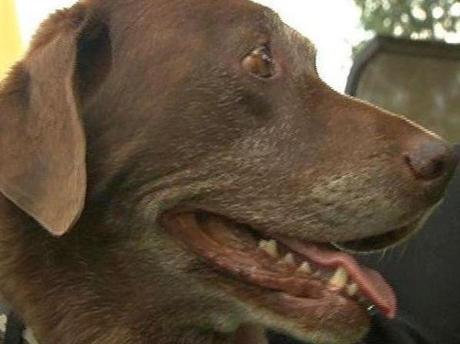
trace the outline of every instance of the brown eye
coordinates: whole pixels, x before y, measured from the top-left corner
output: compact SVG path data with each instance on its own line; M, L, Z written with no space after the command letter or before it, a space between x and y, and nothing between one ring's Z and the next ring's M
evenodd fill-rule
M248 55L243 59L242 64L243 68L248 72L258 77L263 78L269 78L275 75L276 71L276 66L270 51L268 47L263 46L254 50Z

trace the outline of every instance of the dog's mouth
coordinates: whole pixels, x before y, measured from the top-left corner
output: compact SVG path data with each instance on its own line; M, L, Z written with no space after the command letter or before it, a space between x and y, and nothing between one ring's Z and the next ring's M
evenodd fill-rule
M233 221L225 217L202 211L168 212L162 218L162 226L184 245L189 250L202 259L216 272L237 281L241 284L260 288L277 301L272 303L284 314L291 312L312 312L321 308L335 306L340 309L342 314L355 315L362 320L366 310L374 307L389 318L394 317L396 312L396 298L392 289L378 272L359 265L351 255L335 248L330 244L308 242L283 236L267 237L250 226ZM377 246L378 236L338 245L358 247L365 250L367 246Z

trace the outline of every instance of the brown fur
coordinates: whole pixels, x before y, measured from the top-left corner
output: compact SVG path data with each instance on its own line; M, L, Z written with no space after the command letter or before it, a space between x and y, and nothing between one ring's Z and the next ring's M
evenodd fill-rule
M245 286L246 298L229 293L212 270L163 231L157 220L164 211L180 205L209 210L248 224L268 234L279 233L315 241L345 241L384 233L423 213L440 198L454 163L444 142L408 121L361 102L335 93L320 81L314 69L314 50L309 42L281 23L271 11L246 1L91 0L55 14L42 25L25 59L18 64L0 90L0 153L0 291L33 330L40 343L87 344L91 343L224 344L243 342L241 333L260 333L256 330L235 331L246 324L277 328L301 338L349 343L363 335L364 329L331 324L316 328L314 337L293 319L282 317L264 306L264 301L255 288ZM446 165L442 177L422 181L414 176L402 157L422 143L442 146ZM259 80L243 72L239 61L265 39L273 40L273 52L282 72L272 80Z

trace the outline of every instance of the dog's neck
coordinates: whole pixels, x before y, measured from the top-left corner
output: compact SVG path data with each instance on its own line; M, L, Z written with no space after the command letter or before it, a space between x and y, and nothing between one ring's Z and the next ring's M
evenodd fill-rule
M17 312L26 319L26 325L33 329L38 341L88 343L146 343L169 344L173 343L196 344L267 344L263 329L253 326L243 326L234 333L204 333L194 329L190 329L184 333L181 329L177 329L159 324L146 324L151 328L146 335L144 324L139 324L139 318L114 311L107 315L108 320L100 316L98 305L90 307L82 301L80 296L93 290L93 286L88 286L85 281L89 281L84 269L79 277L75 279L76 271L59 270L59 260L53 259L59 241L49 236L20 214L18 208L0 196L0 218L4 219L0 227L2 242L0 246L0 293L5 300L10 301ZM68 293L64 287L53 292L53 298L40 297L48 292L49 285L42 281L52 281L56 284L65 284L69 278L75 278L72 287L72 293ZM59 306L65 303L76 304L71 316ZM55 314L58 309L60 326L56 327L56 317L37 317L36 314ZM33 280L35 288L30 288L25 279ZM151 314L149 319L158 319L161 313ZM68 255L72 254L70 248L77 246L70 241ZM95 235L96 228L91 228L87 230ZM124 295L128 292L124 290L120 293ZM42 252L47 252L46 258ZM136 302L136 297L130 301ZM13 243L26 243L20 245ZM75 318L80 319L76 323Z

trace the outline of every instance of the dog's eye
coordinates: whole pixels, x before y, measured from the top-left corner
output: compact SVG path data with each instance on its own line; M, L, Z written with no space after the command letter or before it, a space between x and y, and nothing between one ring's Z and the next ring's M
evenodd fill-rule
M269 78L275 75L276 71L276 66L269 48L265 46L263 46L254 50L248 55L243 59L242 64L243 68L248 72L258 77L265 78Z

